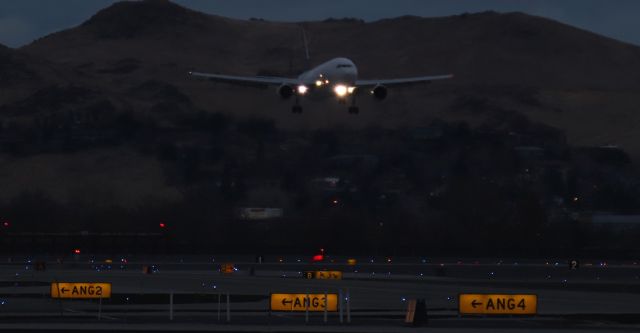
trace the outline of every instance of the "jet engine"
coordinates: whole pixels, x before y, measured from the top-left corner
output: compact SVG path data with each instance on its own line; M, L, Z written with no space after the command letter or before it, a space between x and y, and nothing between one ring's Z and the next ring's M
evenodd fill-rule
M283 99L288 99L293 96L294 92L294 88L293 87L289 85L284 84L280 86L279 86L277 90L277 94Z
M384 100L387 96L387 89L385 86L381 85L376 85L372 90L371 92L376 99L380 100Z

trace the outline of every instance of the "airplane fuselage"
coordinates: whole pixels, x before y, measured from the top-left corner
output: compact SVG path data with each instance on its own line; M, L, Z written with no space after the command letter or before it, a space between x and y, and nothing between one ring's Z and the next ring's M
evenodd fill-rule
M341 57L332 59L317 66L301 74L298 78L305 88L299 88L305 91L297 91L305 95L307 90L316 91L326 91L336 95L337 97L342 98L346 97L354 92L358 74L357 67L350 59Z

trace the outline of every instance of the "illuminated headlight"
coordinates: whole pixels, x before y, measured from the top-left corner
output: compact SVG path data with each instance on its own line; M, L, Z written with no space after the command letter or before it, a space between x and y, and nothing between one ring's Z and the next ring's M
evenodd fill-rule
M323 81L317 80L316 82L315 80L315 84L318 88L319 87L323 85Z
M303 85L299 85L297 88L297 90L300 95L304 95L307 91L308 89L307 87Z
M347 90L349 94L353 94L353 91L354 93L356 87L348 87Z
M334 87L334 91L337 96L339 97L343 97L347 95L348 91L348 90L347 86L342 85L338 85Z

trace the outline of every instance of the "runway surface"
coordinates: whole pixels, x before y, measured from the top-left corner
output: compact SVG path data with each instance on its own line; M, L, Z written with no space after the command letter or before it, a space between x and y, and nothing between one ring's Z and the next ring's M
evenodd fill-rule
M33 258L25 256L14 256L0 264L0 330L24 329L28 331L101 329L120 331L134 330L141 331L319 331L345 332L378 331L413 331L404 322L409 299L425 299L429 330L452 332L485 330L552 331L640 331L640 265L633 261L608 262L593 260L581 260L578 269L570 269L567 259L514 260L510 259L392 258L355 258L355 265L346 264L348 257L334 257L320 263L311 263L308 258L293 256L263 258L263 263L256 263L255 257L239 256L134 257L78 256L66 258L61 261L54 257ZM538 298L537 314L533 316L461 316L458 312L458 297L460 293L535 294ZM269 311L269 297L270 293L338 293L342 299L343 312L327 313L327 323L322 312L308 314ZM107 282L112 284L112 297L101 300L60 300L50 298L50 283L55 282ZM343 280L303 279L304 271L335 270L343 272ZM222 263L234 264L232 273L225 274L220 271ZM153 274L143 274L143 266L148 266ZM36 270L36 263L45 263L44 270ZM348 299L349 315L345 308Z

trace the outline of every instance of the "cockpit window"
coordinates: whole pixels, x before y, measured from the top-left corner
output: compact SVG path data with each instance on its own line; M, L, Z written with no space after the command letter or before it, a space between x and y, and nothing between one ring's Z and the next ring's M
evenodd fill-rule
M338 63L337 68L347 68L354 67L350 64L339 64Z

